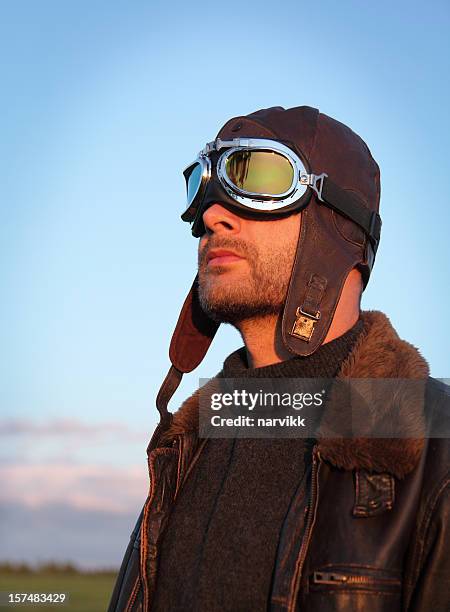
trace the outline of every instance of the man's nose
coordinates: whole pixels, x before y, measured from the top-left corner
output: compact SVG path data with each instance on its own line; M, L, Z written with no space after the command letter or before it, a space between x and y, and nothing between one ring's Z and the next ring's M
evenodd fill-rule
M207 233L227 234L232 233L239 233L241 227L242 219L219 204L215 203L210 206L203 214L203 222Z

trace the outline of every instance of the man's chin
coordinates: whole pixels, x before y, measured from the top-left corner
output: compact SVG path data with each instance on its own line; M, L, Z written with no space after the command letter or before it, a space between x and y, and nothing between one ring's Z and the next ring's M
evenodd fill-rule
M213 320L220 323L228 323L236 325L247 320L260 318L263 316L280 314L280 304L276 305L264 303L256 299L256 296L235 296L229 293L226 295L223 294L219 296L213 293L205 294L200 291L200 304L205 313Z
M240 302L236 302L233 296L227 295L218 291L202 292L200 288L199 296L200 298L200 304L205 313L212 319L217 322L232 323L236 322L236 316L241 313L245 305Z
M251 279L241 274L234 274L231 272L224 274L214 272L211 274L199 274L199 294L202 307L209 315L209 312L225 313L229 309L233 310L245 307L246 303L253 301L254 297L251 293Z

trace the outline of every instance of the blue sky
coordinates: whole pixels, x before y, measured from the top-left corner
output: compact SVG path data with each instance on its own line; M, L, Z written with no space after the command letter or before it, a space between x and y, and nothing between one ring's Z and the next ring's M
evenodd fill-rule
M420 348L436 377L448 377L449 196L448 184L450 12L449 2L384 2L290 2L263 4L257 2L198 5L183 2L27 1L5 4L0 25L1 74L0 119L0 273L2 296L0 307L2 357L0 403L2 446L0 457L10 484L4 503L37 505L67 502L61 469L82 495L70 502L76 508L96 513L100 502L86 483L86 465L113 485L117 469L126 470L132 491L114 510L128 517L140 509L139 486L146 487L145 446L156 423L155 395L168 367L168 344L183 300L196 270L196 241L179 218L185 198L181 170L230 117L270 106L311 105L347 124L365 139L381 168L383 234L377 261L362 307L387 312L401 336ZM173 410L195 387L199 378L214 375L229 352L241 344L238 334L227 326L221 330L204 365L184 381L172 404ZM15 478L36 478L54 467L54 485L42 486L33 499L25 499L11 483ZM123 518L124 534L130 518Z

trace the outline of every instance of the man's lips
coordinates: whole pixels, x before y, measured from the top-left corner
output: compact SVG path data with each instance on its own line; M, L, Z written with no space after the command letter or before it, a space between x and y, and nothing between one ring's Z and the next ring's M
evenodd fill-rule
M244 258L238 255L232 251L225 249L211 249L208 253L206 257L206 261L208 266L212 266L223 265L235 262L244 259Z

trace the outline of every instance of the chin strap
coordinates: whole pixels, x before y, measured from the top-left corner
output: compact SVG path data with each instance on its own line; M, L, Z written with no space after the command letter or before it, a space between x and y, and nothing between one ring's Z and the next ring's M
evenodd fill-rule
M147 454L149 454L158 444L160 436L171 424L173 415L167 408L169 402L179 385L184 374L174 366L172 364L159 390L156 400L156 405L160 416L160 420L154 432L147 448Z
M300 356L307 356L315 352L322 344L330 327L345 281L350 271L364 260L364 245L348 241L344 249L342 244L345 239L333 220L334 213L329 206L320 205L316 195L302 214L300 235L282 320L282 333L283 343L289 351ZM343 220L344 224L352 221Z
M198 297L198 276L196 276L184 303L172 337L169 352L169 357L172 364L161 386L156 399L156 405L161 418L147 449L148 453L155 447L162 432L168 428L172 421L172 413L168 411L168 404L179 385L184 374L192 371L202 362L220 324L209 318L201 308Z
M172 364L161 386L156 399L156 404L160 417L160 424L167 421L170 425L172 414L168 411L167 407L170 400L177 389L183 377L183 373L174 366Z
M321 317L321 312L320 308L322 299L324 295L327 283L327 279L316 274L312 274L308 283L303 303L297 307L295 314L296 318L290 334L305 341L309 342L313 333L315 324Z

